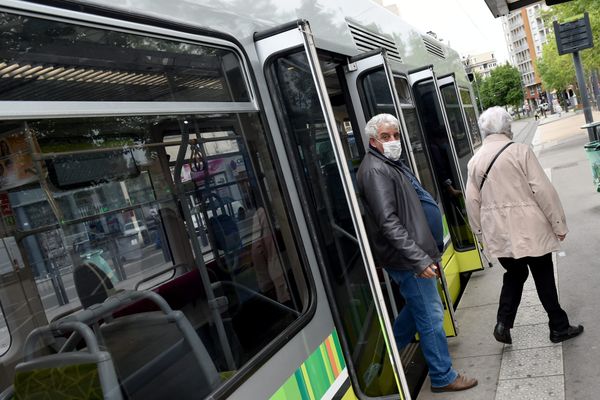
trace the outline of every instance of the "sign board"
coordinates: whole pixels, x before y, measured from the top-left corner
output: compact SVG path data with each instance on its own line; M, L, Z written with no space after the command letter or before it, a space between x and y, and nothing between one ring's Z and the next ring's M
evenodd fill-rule
M560 24L556 21L553 22L553 26L556 37L559 56L560 55L577 52L581 50L593 47L593 38L588 13L585 13L583 18L573 21Z

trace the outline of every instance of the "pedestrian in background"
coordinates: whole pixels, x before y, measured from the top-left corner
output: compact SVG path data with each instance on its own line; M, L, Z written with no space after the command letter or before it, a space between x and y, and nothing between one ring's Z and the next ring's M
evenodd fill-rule
M378 264L386 269L389 275L398 285L406 303L394 323L394 334L399 350L409 344L418 332L424 357L428 365L432 392L441 392L465 390L477 385L477 380L458 373L453 367L443 326L444 313L437 287L436 277L439 272L441 258L440 251L443 247L443 230L441 213L435 200L422 186L410 170L401 160L402 147L398 120L390 114L380 114L373 117L367 124L365 129L369 143L369 150L362 162L357 175L358 183L365 210L365 224L371 240L373 253Z
M564 240L568 231L564 212L559 197L532 150L528 145L512 142L511 117L502 107L493 107L483 112L479 119L480 130L483 137L483 145L468 164L468 178L466 190L466 204L472 230L492 256L496 257L505 270L497 315L497 323L493 331L494 337L501 343L512 344L510 330L513 326L525 282L531 270L539 298L549 318L550 340L556 343L572 338L583 332L583 325L571 326L566 313L559 304L553 269L552 252L559 250L559 242Z

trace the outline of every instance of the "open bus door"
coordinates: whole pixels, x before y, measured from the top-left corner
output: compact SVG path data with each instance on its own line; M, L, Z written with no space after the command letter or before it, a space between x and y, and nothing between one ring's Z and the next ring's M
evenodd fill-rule
M352 382L361 391L371 397L387 396L393 394L373 391L369 382L376 381L387 365L391 366L401 398L409 400L410 394L397 347L392 344L394 336L362 218L350 168L355 172L354 157L358 153L357 144L360 140L349 131L342 131L345 125L350 125L350 115L340 116L340 105L344 100L341 96L336 96L336 105L332 107L331 82L336 81L343 65L335 55L319 53L316 49L308 21L298 21L255 35L257 53L264 66L273 99L280 102L275 105L286 151L291 163L297 165L295 173L300 188L308 193L304 199L308 208L308 217L317 228L314 234L316 247L321 246L325 263L338 257L342 260L338 267L337 261L321 266L323 278L347 363ZM365 284L366 279L372 300L365 303L366 312L348 316L356 301L353 291L357 286ZM384 344L383 353L372 353L360 358L360 353L374 341ZM339 283L350 274L360 277L361 281L356 281L337 294ZM358 260L348 261L346 254L356 248L360 249ZM321 245L319 238L323 231L328 231L326 240L330 245ZM378 361L365 365L364 360L377 357ZM312 181L322 182L315 192ZM331 68L327 70L327 82L322 70L325 66ZM368 321L347 323L357 318ZM335 296L342 293L341 303ZM356 270L355 265L360 265L360 271ZM353 325L361 327L354 331Z
M471 147L469 140L466 136L458 138L453 135L443 97L438 85L438 81L432 66L427 66L409 73L409 78L428 149L434 166L434 170L440 191L443 206L452 244L456 251L457 267L458 272L465 272L482 269L482 261L472 232L470 228L466 211L464 196L464 190L466 182L466 165L470 157ZM460 166L462 156L464 167Z
M472 104L469 90L458 85L454 73L438 77L438 86L441 93L450 131L455 147L459 166L464 185L466 185L468 175L467 166L468 162L473 155L476 148L481 145L481 138L478 127L477 120L474 108ZM475 265L461 269L461 272L465 272L483 269L483 264L479 267ZM479 247L478 248L481 258L491 265L490 261L486 257ZM467 112L470 112L469 119Z
M411 145L411 141L402 109L402 105L404 97L399 95L398 90L402 90L402 77L394 76L386 59L385 50L379 49L350 59L347 67L346 76L349 92L352 98L360 128L362 131L368 120L375 115L383 112L395 115L399 119L403 147L402 160L411 167L417 177L423 182L423 169L419 168ZM440 281L441 296L444 307L445 319L444 327L448 336L457 336L457 327L452 300L443 268L440 268ZM395 299L397 295L392 288L388 275L384 273L391 308L395 317L398 313L398 308L402 306ZM365 132L360 133L365 137Z

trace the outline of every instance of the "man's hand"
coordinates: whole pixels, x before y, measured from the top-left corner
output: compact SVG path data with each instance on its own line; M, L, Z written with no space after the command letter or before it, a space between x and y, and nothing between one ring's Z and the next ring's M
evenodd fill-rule
M438 274L438 268L435 264L431 264L431 265L425 268L418 276L418 277L425 278L435 278Z

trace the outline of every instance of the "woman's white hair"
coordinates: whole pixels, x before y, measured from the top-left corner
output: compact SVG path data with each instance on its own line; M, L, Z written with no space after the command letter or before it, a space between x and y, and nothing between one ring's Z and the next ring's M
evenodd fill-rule
M399 131L399 122L396 117L390 114L383 113L373 116L367 123L365 127L365 132L368 137L377 139L377 131L379 127L385 124L390 124L395 126Z
M482 137L484 138L492 134L503 134L512 139L513 133L512 135L511 126L512 118L508 112L503 108L498 106L494 106L484 111L480 116L478 122Z

